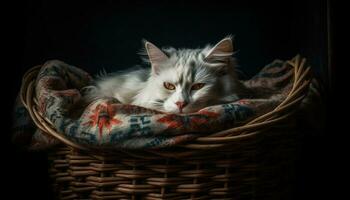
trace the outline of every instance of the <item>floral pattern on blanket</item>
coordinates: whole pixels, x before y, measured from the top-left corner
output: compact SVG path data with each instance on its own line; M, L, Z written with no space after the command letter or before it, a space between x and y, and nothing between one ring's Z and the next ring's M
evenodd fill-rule
M242 124L255 117L271 110L285 98L291 88L293 77L293 67L286 62L277 60L266 66L253 78L243 83L254 92L252 97L226 104L207 107L195 113L185 114L169 114L137 106L120 104L116 99L110 98L99 99L88 105L80 112L75 109L81 98L81 88L92 83L92 78L86 71L57 60L52 60L43 64L37 77L35 90L40 112L51 121L56 130L71 141L97 148L110 148L141 149L166 147L186 142L202 135L234 127ZM54 146L60 142L47 134L36 128L30 118L27 111L18 99L15 110L14 140L28 146L32 149L44 149Z

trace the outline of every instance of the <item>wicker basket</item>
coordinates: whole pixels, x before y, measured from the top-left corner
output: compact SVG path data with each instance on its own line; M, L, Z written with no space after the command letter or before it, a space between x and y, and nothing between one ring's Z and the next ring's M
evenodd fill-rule
M49 172L53 181L54 189L58 199L129 199L168 200L187 199L196 200L211 199L286 199L290 197L294 174L294 167L298 135L294 128L295 124L293 118L290 117L305 95L310 82L309 67L304 67L306 61L298 56L289 62L295 69L293 86L289 94L283 102L270 112L258 117L242 126L200 137L188 143L169 148L164 148L159 150L129 151L118 150L107 152L93 151L87 147L73 142L65 138L63 134L59 134L48 120L42 117L37 108L34 92L35 79L40 67L33 68L24 75L21 91L21 99L28 110L37 127L62 142L60 146L50 150L49 155L50 167Z

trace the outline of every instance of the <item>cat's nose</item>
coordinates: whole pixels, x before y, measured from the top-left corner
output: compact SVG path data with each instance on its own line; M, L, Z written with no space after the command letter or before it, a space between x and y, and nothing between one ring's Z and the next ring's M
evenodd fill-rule
M183 101L179 101L175 103L180 110L182 110L187 104L188 103Z

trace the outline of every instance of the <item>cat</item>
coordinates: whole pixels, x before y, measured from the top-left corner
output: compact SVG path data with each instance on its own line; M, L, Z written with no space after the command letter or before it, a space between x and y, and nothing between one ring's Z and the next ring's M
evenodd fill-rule
M101 76L96 80L95 85L88 89L85 98L92 99L107 97L113 97L123 104L131 104L168 113L192 113L208 106L236 101L247 90L242 83L238 80L235 69L236 65L233 56L234 50L231 36L227 36L214 46L208 45L204 48L192 49L159 48L150 42L144 40L145 50L143 54L148 57L143 59L151 66L147 69L140 68L126 72L107 74Z

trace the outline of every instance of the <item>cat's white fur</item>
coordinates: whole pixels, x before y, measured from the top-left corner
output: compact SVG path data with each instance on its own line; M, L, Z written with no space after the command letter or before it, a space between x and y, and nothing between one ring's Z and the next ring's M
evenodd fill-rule
M162 111L170 113L177 113L181 112L186 113L195 112L207 106L235 101L239 98L241 93L244 93L244 87L236 77L235 68L235 63L232 57L233 52L232 37L226 37L214 46L207 45L204 49L179 49L169 48L161 50L150 42L145 42L146 55L148 56L148 61L152 67L148 69L137 69L127 72L112 74L100 77L96 82L96 86L91 89L86 97L89 99L93 98L114 97L124 104L131 104ZM191 90L192 85L197 83L204 83L203 87L197 90ZM176 88L173 90L165 89L164 82L172 83ZM176 102L186 102L186 106L180 109Z

